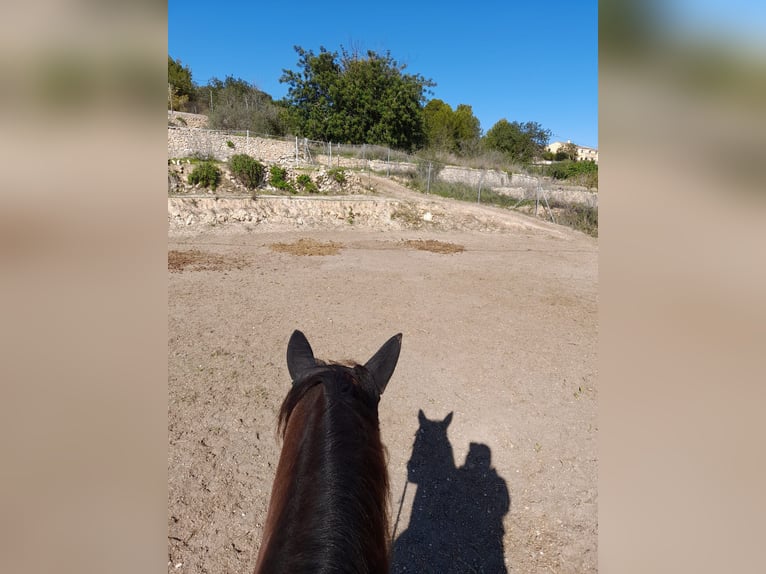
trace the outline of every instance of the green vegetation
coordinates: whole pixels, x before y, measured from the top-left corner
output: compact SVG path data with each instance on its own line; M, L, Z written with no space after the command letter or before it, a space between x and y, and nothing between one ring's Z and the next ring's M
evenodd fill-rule
M365 158L388 159L389 149L430 154L448 154L458 158L475 160L489 154L498 154L503 162L525 166L544 154L551 132L536 122L523 123L501 119L482 136L482 129L470 105L463 103L454 108L440 99L427 100L426 95L435 82L419 74L406 73L406 67L387 53L339 50L332 52L321 46L318 53L295 46L298 59L295 70L285 70L279 80L289 86L286 98L278 101L245 80L228 75L223 81L214 77L204 86L194 85L190 70L168 55L169 103L175 109L207 114L210 128L222 130L249 130L258 134L285 135L289 132L312 140L340 144L366 144L371 148Z
M487 149L500 151L512 161L523 164L527 164L537 157L541 157L550 138L551 132L536 122L527 122L523 124L516 122L509 122L505 119L501 119L489 130L483 140L483 144Z
M347 179L345 169L340 167L336 167L328 170L327 175L336 182L342 185L346 183Z
M552 132L536 122L499 120L483 135L479 121L468 104L459 104L455 109L440 99L427 100L428 89L437 84L421 75L405 73L406 66L398 62L388 53L349 51L332 52L320 46L318 53L296 46L298 61L295 70L285 70L279 81L288 85L287 96L279 102L243 79L227 76L223 81L213 77L205 86L194 85L190 68L168 56L168 104L172 109L208 114L210 128L280 136L288 133L308 138L311 156L328 155L332 141L331 158L344 156L368 160L375 159L386 163L366 167L403 178L414 188L425 191L430 180L430 193L476 202L478 193L476 185L448 184L437 180L437 171L446 164L517 173L529 173L592 188L598 187L598 167L595 163L576 161L576 145L568 144L555 153L545 150ZM263 184L266 176L264 166L245 154L238 154L228 160L233 176L251 190ZM291 193L319 193L318 186L307 173L290 182L285 168L273 164L267 176L273 188ZM561 205L556 207L557 219L597 236L597 209ZM211 157L200 154L191 161L197 165L188 180L215 189L221 175ZM482 188L480 202L509 207L520 204L514 199ZM327 170L328 178L342 185L348 182L345 168L336 167ZM396 163L418 162L417 173L412 173ZM546 166L534 165L541 158L556 162ZM236 145L229 139L227 144L232 150Z
M566 180L570 183L577 185L581 185L590 188L598 188L598 165L591 161L572 161L568 159L563 161L558 162L545 166L540 166L536 171L541 175L548 176L555 180Z
M272 187L284 191L288 191L291 193L296 193L296 189L287 179L287 170L277 165L272 165L270 168L270 176L269 181Z
M193 95L194 89L191 70L187 67L183 66L180 60L175 60L168 55L168 108L177 111L182 110Z
M299 187L305 192L310 193L318 193L319 189L317 185L311 178L308 174L301 174L296 178L296 182Z
M229 165L231 172L235 179L251 190L255 189L263 183L265 169L263 165L252 157L246 154L239 154L232 156L229 160Z
M474 154L478 149L481 133L480 122L473 114L471 106L460 103L455 111L446 103L439 99L432 99L423 110L427 143L429 148L434 151L441 151L459 154Z
M341 53L327 51L323 46L318 53L295 46L298 57L298 71L286 70L279 81L289 86L286 101L286 118L291 129L301 136L316 140L387 145L399 149L412 150L423 146L425 139L422 109L425 102L425 90L436 84L420 75L404 73L405 65L400 64L387 53L382 55L370 50L364 56L341 49Z
M219 168L212 162L208 161L203 161L197 165L188 177L188 182L193 185L200 184L205 187L215 190L217 187L220 180L221 172Z

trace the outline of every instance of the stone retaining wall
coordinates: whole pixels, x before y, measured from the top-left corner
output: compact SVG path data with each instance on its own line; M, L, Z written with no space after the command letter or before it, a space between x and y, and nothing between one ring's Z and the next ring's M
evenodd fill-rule
M542 187L539 198L543 202L543 196L547 197L549 202L570 203L575 203L596 208L598 207L598 194L591 192L575 190L559 189L553 189ZM537 187L517 187L505 186L493 188L493 192L519 199L535 200L537 192Z
M395 200L377 199L351 196L347 198L276 197L240 198L186 198L174 197L168 198L168 221L171 226L182 227L202 224L213 225L231 222L251 223L255 224L266 223L281 225L302 226L342 227L356 224L372 227L401 227L391 216L401 202Z
M226 161L232 156L238 154L247 154L261 161L270 162L282 162L295 160L295 143L281 140L258 137L231 135L221 132L184 127L174 127L168 126L168 158L180 158L194 156L198 154L211 156L220 161ZM234 144L233 148L228 145L228 140Z

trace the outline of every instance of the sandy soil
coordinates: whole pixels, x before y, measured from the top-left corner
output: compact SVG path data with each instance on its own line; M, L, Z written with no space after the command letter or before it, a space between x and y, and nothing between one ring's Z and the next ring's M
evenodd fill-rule
M597 568L597 240L567 229L483 206L455 206L453 201L433 198L435 208L474 218L508 218L507 226L490 226L494 231L468 231L456 221L453 229L374 229L354 225L331 229L268 225L186 228L169 230L168 572L251 572L254 566L280 447L275 437L275 415L290 383L284 358L288 339L294 328L305 332L319 358L365 362L384 341L397 332L404 332L401 358L380 405L381 433L388 450L391 485L391 524L396 536L394 572L595 572ZM332 246L321 255L311 254L310 244ZM391 196L405 197L392 183ZM423 442L413 445L418 428Z

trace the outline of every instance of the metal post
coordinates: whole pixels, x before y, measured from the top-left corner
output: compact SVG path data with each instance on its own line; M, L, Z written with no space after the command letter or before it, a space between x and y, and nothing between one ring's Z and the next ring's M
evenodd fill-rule
M249 129L247 129L246 132L246 146L249 146Z
M390 175L390 147L388 148L387 167L387 177L391 176Z
M536 188L536 196L535 209L534 214L537 218L539 199L539 188L540 190L539 183Z
M432 167L432 163L430 162L429 162L428 170L427 185L427 194L431 193L430 192L431 171Z
M543 190L543 198L547 207L550 216L553 223L555 224L556 222L554 216L547 199L547 195ZM538 179L538 185L540 188L540 184Z
M333 143L329 142L329 166L331 169L332 165L332 144Z

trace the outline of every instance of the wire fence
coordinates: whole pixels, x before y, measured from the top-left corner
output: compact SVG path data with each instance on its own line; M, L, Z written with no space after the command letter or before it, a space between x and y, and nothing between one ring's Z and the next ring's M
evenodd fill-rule
M575 203L583 204L590 208L597 208L598 198L596 193L579 191L550 189L550 184L541 178L497 169L482 169L453 165L446 162L411 154L385 146L366 144L345 144L312 140L305 138L258 133L247 130L218 130L172 126L168 127L168 152L170 158L205 157L226 161L236 154L246 153L262 161L274 162L295 167L317 167L354 169L398 179L423 192L515 208L534 201L535 214L541 209L546 209L553 222L555 218L550 203L560 204Z

